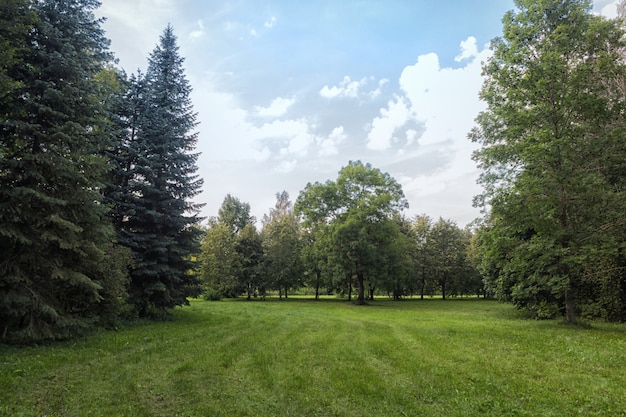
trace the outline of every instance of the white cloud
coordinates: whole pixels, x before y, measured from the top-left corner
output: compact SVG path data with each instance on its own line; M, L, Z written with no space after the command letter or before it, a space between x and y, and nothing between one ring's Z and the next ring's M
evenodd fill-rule
M122 33L122 36L113 37L111 43L111 49L115 51L116 56L120 61L122 66L129 72L134 72L137 68L146 68L146 59L149 53L157 44L160 36L168 23L176 20L180 14L177 0L105 0L96 11L97 17L107 17L102 25L109 37L111 33Z
M343 125L338 127L334 128L328 137L318 139L319 151L319 156L323 157L327 156L338 155L338 145L344 141L347 137L344 131Z
M288 110L295 102L295 98L287 99L289 98L276 97L278 98L274 99L268 107L255 106L255 111L258 116L265 117L278 117L284 115Z
M416 141L417 137L417 131L413 129L407 129L406 133L406 137L407 141L406 140L407 146L413 145L412 144Z
M202 20L200 19L197 24L198 25L198 29L191 32L189 36L193 39L196 39L202 37L204 34L204 25Z
M380 109L380 117L376 117L372 122L370 131L367 140L367 148L374 150L384 150L390 147L395 132L409 121L411 117L411 112L406 101L403 97L398 96L388 103L388 107Z
M277 173L285 174L289 173L293 171L297 165L297 160L293 160L289 161L285 160L286 161L281 161L274 169Z
M305 156L309 153L309 149L316 141L316 137L312 132L313 126L305 119L299 119L297 120L276 120L270 123L266 123L258 127L254 126L250 126L248 136L255 143L263 143L269 141L276 141L281 144L277 152L277 156L286 157L290 155Z
M471 36L466 40L461 42L460 45L461 49L461 53L455 57L455 61L458 62L475 57L478 55L477 41L475 37Z
M618 9L617 4L618 6L618 1L614 1L610 3L603 6L600 13L602 15L609 18L615 18L617 17Z
M269 20L264 23L264 27L269 28L273 28L276 23L277 20L275 16L272 16Z
M420 122L424 122L426 130L419 140L420 144L430 144L444 141L453 140L459 143L468 142L466 136L474 123L474 119L484 107L478 96L482 83L481 71L482 67L481 62L487 59L492 53L487 47L480 51L473 54L464 67L454 69L440 67L438 56L433 53L420 56L416 64L405 68L400 77L400 86L410 103L412 111ZM473 42L469 39L463 43L461 57L472 49L467 47Z
M368 95L369 95L371 99L374 99L380 96L382 93L383 88L389 83L389 79L384 78L380 80L379 79L378 87L374 90L370 91Z
M348 76L344 76L343 80L338 85L330 87L326 84L318 93L323 97L328 99L341 98L357 98L363 95L369 96L371 98L377 98L381 93L383 87L390 81L386 79L381 79L378 84L377 88L368 92L361 92L362 88L371 81L373 81L375 77L365 77L360 80L353 80Z
M349 97L356 98L358 95L358 89L361 83L360 81L351 81L350 76L345 76L342 82L338 86L328 87L326 84L320 91L320 96L330 99L340 97Z
M420 56L415 65L406 67L402 72L399 82L411 116L425 128L421 136L411 129L406 130L407 145L417 140L420 146L410 156L424 160L435 159L437 155L444 157L440 166L430 173L414 175L409 172L402 173L402 185L410 201L420 201L420 210L429 213L450 213L455 210L461 212L457 207L467 207L471 205L472 197L481 191L476 182L478 171L470 155L477 146L467 139L467 134L474 125L474 119L485 107L478 97L482 84L481 70L482 64L491 55L491 51L486 47L479 51L474 38L470 37L461 43L457 62L465 62L464 66L457 68L441 68L437 54L432 53ZM389 137L389 128L385 137ZM388 143L381 140L379 144Z
M250 35L252 35L254 37L258 37L259 35L257 31L255 30L257 29L251 28L250 31Z

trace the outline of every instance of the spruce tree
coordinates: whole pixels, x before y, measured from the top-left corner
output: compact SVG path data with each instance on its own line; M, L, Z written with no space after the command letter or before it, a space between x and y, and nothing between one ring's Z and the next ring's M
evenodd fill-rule
M160 42L150 56L146 77L137 76L132 82L127 104L125 135L120 143L117 178L114 216L117 220L120 242L133 250L134 266L131 272L130 298L140 316L144 316L188 303L187 297L196 295L199 288L193 275L189 273L193 266L191 256L199 252L199 229L192 227L199 222L198 212L199 206L190 200L200 192L202 181L196 174L198 154L193 153L198 134L193 132L196 125L196 117L189 97L191 88L184 74L183 63L172 27L168 26L161 37Z
M101 101L102 87L97 78L111 58L107 48L109 43L92 11L100 4L93 0L38 0L16 10L22 13L36 13L36 18L26 31L16 32L26 40L13 57L20 63L9 68L6 73L16 82L3 99L10 104L2 114L0 172L0 329L2 339L27 341L71 336L102 319L109 310L100 307L107 296L119 296L119 291L107 292L104 288L112 275L122 280L124 275L108 274L108 261L115 251L111 242L114 235L107 218L106 208L101 203L101 182L106 170L106 159L101 155L109 143L105 133L106 111Z

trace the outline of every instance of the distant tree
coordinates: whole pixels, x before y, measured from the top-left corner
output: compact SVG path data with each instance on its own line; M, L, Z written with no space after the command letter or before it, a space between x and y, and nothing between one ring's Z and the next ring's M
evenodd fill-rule
M480 296L481 295L485 296L485 287L478 266L479 262L477 250L477 233L471 229L466 227L462 232L462 245L464 252L460 260L460 269L462 272L452 289L452 295L459 295L463 296L470 295Z
M414 254L416 247L415 243L411 236L411 226L409 221L400 215L396 215L393 219L389 219L382 223L378 231L380 233L378 240L384 243L379 246L379 255L380 259L376 262L376 266L370 279L369 290L370 290L369 299L373 301L375 289L379 288L387 292L396 301L412 293L412 279L416 267Z
M208 298L237 297L243 290L240 280L242 274L243 260L238 251L238 241L237 237L226 224L219 222L211 221L202 242L200 260L200 278L203 285L205 294Z
M435 291L434 272L435 259L434 246L430 241L433 222L429 216L423 215L419 215L413 220L412 235L415 240L416 247L415 258L415 275L417 282L417 288L419 289L420 299L424 299L425 294L433 295Z
M118 297L125 300L124 254L113 246L114 235L101 194L107 168L104 152L110 145L106 127L108 110L102 100L108 87L99 78L112 57L108 50L108 42L93 12L99 3L93 0L54 1L46 0L31 2L8 0L0 4L0 104L1 123L0 132L0 257L0 335L3 339L28 341L72 336L96 324L113 321L119 312Z
M466 254L466 247L464 243L462 231L458 227L453 221L440 218L433 226L430 233L429 240L434 256L434 275L444 300L446 299L447 292L454 286L455 281L459 280L465 272L463 269L463 260Z
M230 227L233 233L237 234L245 228L246 226L255 224L256 219L250 213L250 204L242 202L237 198L228 193L223 201L223 202L219 209L218 216L218 221Z
M218 217L210 219L209 226L203 239L201 259L201 277L206 297L236 297L245 291L250 299L255 292L258 294L264 292L263 268L264 262L261 236L254 225L255 218L250 215L250 205L229 194L228 193L219 209Z
M239 255L241 269L239 282L243 285L248 301L253 296L265 297L266 288L269 284L267 278L264 274L265 257L264 257L262 236L252 223L247 223L239 233L236 245L236 251Z
M188 303L187 297L196 295L199 287L194 275L188 272L194 267L190 256L199 252L199 230L193 226L199 222L198 211L200 206L190 200L200 192L202 180L198 178L196 162L198 154L193 153L198 134L193 132L197 122L189 96L191 89L185 76L173 28L169 25L164 31L159 43L150 56L145 77L138 76L131 79L125 116L128 123L120 142L117 177L121 187L117 196L117 205L121 212L116 213L120 242L132 249L134 257L134 267L131 272L130 297L139 315L144 316Z
M262 234L266 266L265 270L272 287L279 291L280 298L284 294L287 299L289 289L296 288L302 286L303 266L301 259L302 236L298 219L294 212L288 193L284 191L276 194L276 203L274 208L270 209L269 214L264 216Z
M324 183L307 184L297 199L298 210L309 224L320 223L327 224L331 239L332 251L329 255L342 276L347 278L348 285L351 289L351 277L356 277L358 292L356 304L365 304L365 287L366 275L374 283L377 265L383 261L384 253L382 249L391 243L389 238L393 234L385 233L388 223L396 213L408 206L400 185L393 178L368 164L358 162L351 162L340 170L337 180Z
M304 269L305 279L305 283L310 287L315 288L315 299L318 300L320 295L320 290L324 287L328 288L332 286L332 273L330 269L328 260L329 242L327 230L323 224L320 224L315 227L302 226L302 244L301 257Z
M493 55L484 66L485 83L480 95L489 107L477 117L477 126L469 136L482 147L473 155L484 171L480 180L486 190L476 201L490 210L481 236L484 271L494 275L485 277L491 291L540 317L564 313L569 323L575 322L580 313L592 305L619 310L624 311L624 226L626 222L626 197L625 193L626 151L624 115L624 90L618 86L624 81L623 33L618 22L610 21L591 13L591 2L586 0L516 0L517 11L508 12L504 17L503 37L492 40ZM608 299L597 305L599 297Z

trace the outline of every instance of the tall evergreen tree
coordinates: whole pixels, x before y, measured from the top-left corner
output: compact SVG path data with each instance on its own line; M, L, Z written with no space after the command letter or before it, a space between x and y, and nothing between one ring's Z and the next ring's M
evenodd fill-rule
M119 230L120 242L132 249L134 256L134 267L131 272L130 298L140 315L150 314L154 310L163 310L188 303L187 297L197 294L197 281L189 272L193 267L191 255L199 252L199 229L191 227L199 222L198 213L199 206L190 200L200 192L202 181L196 174L198 154L193 153L197 139L197 133L192 132L196 125L196 115L193 111L190 96L191 88L184 74L183 63L172 27L168 26L161 37L160 42L150 56L146 77L138 76L131 80L125 117L127 123L119 143L116 179L111 196L115 206L114 215Z
M99 320L98 312L105 314L108 309L102 309L103 297L120 295L117 291L106 293L107 261L112 253L112 229L107 221L105 206L101 204L101 185L106 169L106 160L102 155L109 142L105 133L106 111L100 100L103 92L98 77L111 58L107 40L93 11L100 3L94 0L33 0L28 3L13 1L2 6L3 14L7 5L16 7L11 18L23 24L25 14L34 13L37 17L26 31L16 28L16 41L24 40L11 58L20 62L10 67L3 73L18 83L5 91L1 125L0 194L0 335L5 339L31 340L69 336ZM111 274L123 280L123 275Z

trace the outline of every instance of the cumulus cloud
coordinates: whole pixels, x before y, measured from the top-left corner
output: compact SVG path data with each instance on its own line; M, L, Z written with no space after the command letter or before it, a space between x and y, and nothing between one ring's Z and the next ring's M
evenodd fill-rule
M268 107L255 106L254 110L257 115L263 117L278 117L284 115L288 110L295 102L295 98L288 99L290 98L276 97L271 103Z
M377 88L373 90L364 92L362 90L369 82L374 80L374 77L365 77L359 80L353 80L348 76L344 76L343 80L337 85L330 87L326 84L318 93L323 97L328 99L341 98L358 98L362 96L368 96L371 98L377 98L381 93L383 87L390 81L387 79L381 79L378 83Z
M397 96L388 103L388 107L380 109L380 116L375 118L372 122L367 141L367 148L374 150L384 150L390 147L396 130L404 126L411 117L411 111L406 100L402 97Z
M342 125L333 129L332 131L327 137L318 139L319 152L319 156L323 157L328 156L336 155L339 153L338 149L338 145L342 143L347 137L345 133Z
M403 71L399 80L401 89L409 101L413 112L419 120L425 124L426 131L418 141L422 144L430 144L448 140L466 140L466 135L473 125L475 116L485 107L479 100L478 93L482 85L481 68L481 62L485 60L491 55L491 51L485 47L481 52L474 48L475 40L469 38L461 44L461 55L466 62L465 66L458 68L441 68L437 54L432 53L420 56L415 65L406 67Z
M399 80L402 95L407 102L410 115L425 128L421 135L411 129L406 130L407 144L417 141L419 146L413 157L426 158L430 155L442 158L440 164L431 172L417 174L408 172L403 172L401 184L410 200L419 201L425 211L435 213L450 213L458 207L468 207L471 203L472 197L480 192L479 186L475 184L478 173L477 168L471 159L471 153L477 146L467 139L467 134L474 125L474 119L485 106L480 100L478 95L482 84L481 70L483 62L489 58L491 51L486 47L479 51L475 38L470 37L460 43L460 52L455 61L465 63L459 68L441 67L438 55L433 53L420 56L415 64L404 69Z
M380 80L379 79L378 87L374 90L370 91L368 94L372 100L378 97L382 94L383 90L383 88L389 83L389 79L384 78Z
M470 36L466 40L461 42L460 45L461 49L461 53L455 57L455 62L460 62L467 59L470 59L478 55L478 50L476 37Z
M326 84L320 91L320 96L330 99L340 97L350 97L354 98L358 97L358 92L359 88L365 81L365 79L358 81L352 81L349 76L345 76L342 82L338 86L328 87Z

